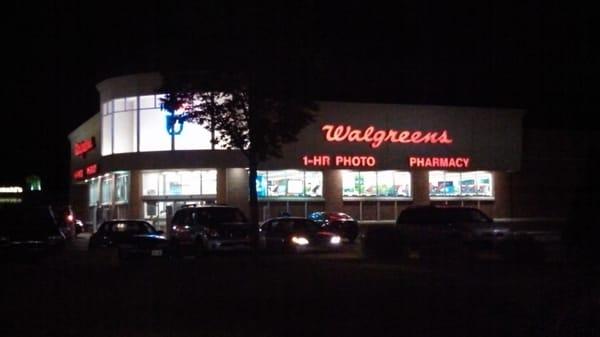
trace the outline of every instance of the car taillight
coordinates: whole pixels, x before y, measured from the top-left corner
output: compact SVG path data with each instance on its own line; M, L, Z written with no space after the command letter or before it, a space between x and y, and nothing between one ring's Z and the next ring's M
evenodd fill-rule
M212 228L213 229L209 229L208 234L211 237L218 237L219 235L219 233L216 229Z
M72 222L74 218L73 215L69 214L67 217L67 220L70 222Z

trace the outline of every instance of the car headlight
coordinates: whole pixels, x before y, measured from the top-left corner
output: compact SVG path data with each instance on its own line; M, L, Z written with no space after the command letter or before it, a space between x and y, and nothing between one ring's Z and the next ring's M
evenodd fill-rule
M330 242L331 244L335 244L336 245L341 243L341 237L339 236L333 236L332 238L331 236Z
M294 244L301 245L305 245L309 244L309 240L304 237L300 237L294 236L291 240Z

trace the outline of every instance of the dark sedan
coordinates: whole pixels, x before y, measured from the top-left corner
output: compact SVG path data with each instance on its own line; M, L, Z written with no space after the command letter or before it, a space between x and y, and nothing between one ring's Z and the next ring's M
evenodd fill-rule
M97 232L92 235L89 242L89 247L90 251L105 248L116 248L120 259L138 256L151 256L160 257L169 255L169 243L162 231L156 231L154 227L146 221L140 220L113 220L102 223Z
M341 237L337 234L322 230L320 225L311 220L300 217L278 217L266 221L260 226L259 238L260 248L271 251L296 252L334 250L340 246L341 242Z
M319 224L322 228L324 230L337 233L344 239L351 243L355 241L359 233L359 227L357 221L347 214L340 212L324 212L320 211L311 213L308 217L309 219L314 221Z

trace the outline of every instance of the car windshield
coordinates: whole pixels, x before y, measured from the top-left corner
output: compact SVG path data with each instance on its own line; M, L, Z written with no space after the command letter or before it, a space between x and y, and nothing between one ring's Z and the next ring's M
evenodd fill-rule
M55 223L53 215L48 208L40 207L26 207L16 206L14 207L0 207L0 218L3 226L17 226L21 227L26 226L30 227L47 226L53 226Z
M398 219L398 223L432 224L461 223L471 223L488 224L492 223L492 220L482 212L476 209L464 208L416 208L403 211Z
M201 221L205 221L213 223L246 222L246 219L243 213L239 210L235 208L227 208L215 208L199 209L198 212L199 218Z
M310 231L318 231L319 227L316 223L310 220L306 219L294 219L292 222L292 228L295 230Z
M454 209L446 209L442 212L445 213L443 216L448 222L461 223L477 223L488 224L492 222L491 219L484 214L480 211L475 209L466 209L456 208Z
M147 234L152 234L155 232L152 227L148 224L144 222L138 221L120 221L118 222L113 222L109 223L106 227L109 232L116 233L128 234L132 235Z

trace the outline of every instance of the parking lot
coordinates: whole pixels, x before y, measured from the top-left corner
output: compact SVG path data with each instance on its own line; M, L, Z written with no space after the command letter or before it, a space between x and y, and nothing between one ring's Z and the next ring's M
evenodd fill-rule
M123 262L108 255L102 258L90 257L86 249L88 236L84 234L73 241L61 255L36 262L6 262L2 279L1 334L16 336L340 336L348 335L380 336L569 336L591 336L598 333L599 294L597 273L556 262L510 264L494 261L480 261L474 264L404 262L364 260L357 245L346 245L340 253L295 255L257 254L222 254L199 258L138 260Z

